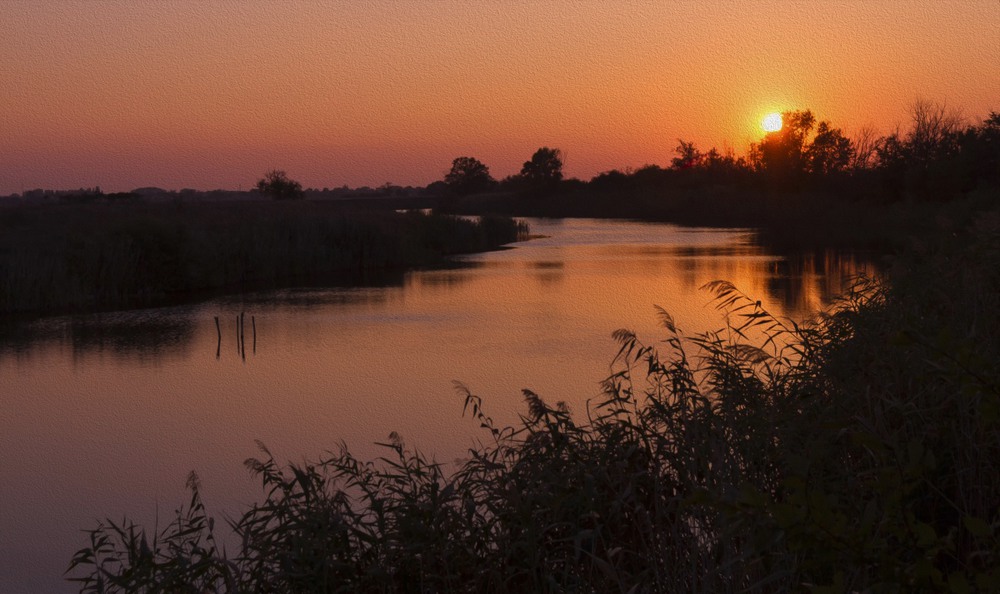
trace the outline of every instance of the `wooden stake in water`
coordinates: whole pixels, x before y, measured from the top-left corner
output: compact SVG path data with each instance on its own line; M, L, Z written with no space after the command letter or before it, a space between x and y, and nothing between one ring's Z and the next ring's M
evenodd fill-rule
M240 333L240 349L241 355L244 361L246 360L245 353L245 312L241 312L239 317Z
M217 351L216 355L217 359L220 358L221 352L221 329L219 317L215 315L215 322L217 329Z
M253 343L252 350L253 348L253 353L255 356L256 352L256 333L255 318L252 314L251 319L252 323Z

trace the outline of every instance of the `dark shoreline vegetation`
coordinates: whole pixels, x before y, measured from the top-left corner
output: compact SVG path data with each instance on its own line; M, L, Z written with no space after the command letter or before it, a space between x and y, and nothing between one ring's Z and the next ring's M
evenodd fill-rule
M861 130L853 139L807 110L783 113L784 128L751 145L745 157L713 148L703 152L692 143L680 140L670 166L647 165L637 170L604 172L587 182L562 177L561 153L557 149L540 148L519 174L496 182L484 165L469 157L457 158L441 189L448 191L439 203L443 210L468 214L490 212L514 216L626 218L696 226L756 228L763 246L777 250L837 248L892 251L913 237L933 233L943 217L965 218L996 203L1000 187L1000 113L992 113L982 122L967 125L959 114L939 104L918 100L912 108L910 129L879 137L870 129Z
M347 208L335 202L267 202L263 201L154 203L118 202L0 205L0 316L100 311L181 303L213 294L295 286L371 283L391 271L442 265L450 255L490 250L525 237L527 228L507 217L485 216L473 221L448 215Z
M240 544L229 556L222 552L193 475L188 479L193 498L163 530L151 532L128 521L107 521L90 531L90 545L74 555L69 572L83 591L364 592L983 592L1000 590L1000 332L1000 211L993 207L963 228L935 234L893 261L889 284L862 278L831 313L802 326L775 319L730 284L719 281L708 286L730 323L718 332L686 338L662 310L665 342L644 346L626 329L615 333L620 348L600 401L575 414L525 390L527 410L517 427L494 427L480 398L459 386L466 413L483 428L484 441L452 472L390 436L384 459L359 461L344 448L313 463L282 466L261 446L263 457L246 463L261 480L265 499L230 522Z

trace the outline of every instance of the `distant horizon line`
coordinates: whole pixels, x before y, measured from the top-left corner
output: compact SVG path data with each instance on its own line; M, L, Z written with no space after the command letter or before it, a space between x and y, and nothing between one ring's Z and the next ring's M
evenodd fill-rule
M22 197L39 193L43 196L59 196L86 195L103 196L121 194L135 194L152 196L162 194L183 194L190 193L199 194L220 193L243 194L260 194L259 190L253 187L223 188L204 189L185 187L179 189L154 186L140 186L127 190L105 191L99 184L91 187L83 186L76 188L48 188L38 187L1 195L0 198ZM396 190L425 190L432 185L445 182L438 180L425 185L411 185L385 184L378 186L350 186L346 184L334 187L325 186L321 188L313 187L302 188L304 192L323 193L352 192L372 192Z

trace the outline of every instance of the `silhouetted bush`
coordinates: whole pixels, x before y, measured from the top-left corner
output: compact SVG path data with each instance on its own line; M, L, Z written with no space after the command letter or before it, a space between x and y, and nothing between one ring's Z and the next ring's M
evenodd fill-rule
M304 198L304 192L300 183L289 178L285 172L280 170L271 170L265 174L265 176L257 182L256 187L257 191L276 200L287 200L300 199Z
M487 191L496 183L490 174L487 166L474 157L459 157L454 159L450 170L445 176L444 180L450 193L457 196L462 196Z

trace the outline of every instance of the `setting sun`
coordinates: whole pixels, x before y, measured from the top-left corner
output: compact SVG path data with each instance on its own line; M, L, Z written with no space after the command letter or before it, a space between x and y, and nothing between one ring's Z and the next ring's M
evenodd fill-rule
M783 124L781 114L777 113L771 113L764 117L761 123L761 126L764 131L769 133L781 130Z

